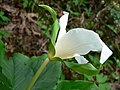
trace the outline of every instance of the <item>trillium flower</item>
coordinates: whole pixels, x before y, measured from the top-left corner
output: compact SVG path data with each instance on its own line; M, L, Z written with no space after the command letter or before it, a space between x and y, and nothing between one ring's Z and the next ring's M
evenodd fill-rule
M100 38L98 34L91 30L89 30L82 28L76 28L72 29L67 32L66 33L66 28L68 20L68 17L69 13L65 12L64 11L64 15L60 18L59 22L60 26L60 30L58 36L57 41L55 45L55 50L56 52L55 57L59 57L63 59L66 59L75 57L75 58L79 64L84 64L88 62L88 60L84 58L84 55L88 54L90 51L99 52L101 51L100 62L102 65L112 54L112 52L105 44Z

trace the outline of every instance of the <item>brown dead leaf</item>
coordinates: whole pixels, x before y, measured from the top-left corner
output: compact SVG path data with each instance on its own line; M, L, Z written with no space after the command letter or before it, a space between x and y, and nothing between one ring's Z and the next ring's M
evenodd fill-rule
M39 17L39 15L35 13L28 13L24 10L17 8L4 4L2 4L1 6L0 4L0 8L1 8L7 13L10 18L11 16L11 22L4 26L0 28L0 30L3 29L9 30L8 31L11 35L11 37L10 38L6 38L4 39L6 44L7 45L5 45L8 56L12 54L12 53L16 51L17 52L21 52L31 56L32 55L38 55L46 51L47 53L47 48L46 48L47 46L46 45L48 41L47 38L44 37L40 32L41 28L35 23L37 18Z

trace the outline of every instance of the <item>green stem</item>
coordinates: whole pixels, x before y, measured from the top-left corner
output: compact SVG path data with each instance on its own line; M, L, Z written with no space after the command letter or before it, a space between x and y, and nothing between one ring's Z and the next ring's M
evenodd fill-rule
M27 90L31 90L36 81L46 66L48 64L49 60L48 57L39 68L35 75L34 75L27 88Z

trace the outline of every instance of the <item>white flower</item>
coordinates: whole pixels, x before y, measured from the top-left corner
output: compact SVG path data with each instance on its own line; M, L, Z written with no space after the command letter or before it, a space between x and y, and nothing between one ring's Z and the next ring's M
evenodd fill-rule
M60 18L59 24L60 22L60 29L57 41L55 45L56 54L54 55L57 57L61 57L59 58L65 59L75 57L75 58L79 64L84 64L88 62L88 60L87 60L82 56L87 54L91 51L95 51L96 52L101 51L100 62L102 65L112 54L112 52L105 44L100 38L98 34L91 30L89 30L82 28L76 28L72 29L67 32L66 33L66 28L68 20L68 17L69 13L65 12L64 11L64 15Z

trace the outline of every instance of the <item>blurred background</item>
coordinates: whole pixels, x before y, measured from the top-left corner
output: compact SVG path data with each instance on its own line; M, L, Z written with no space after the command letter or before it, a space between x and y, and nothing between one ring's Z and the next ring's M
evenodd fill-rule
M38 55L48 52L47 47L47 42L48 44L50 38L51 32L52 23L53 23L51 15L46 11L42 8L37 5L41 4L45 4L48 5L54 9L57 13L58 18L62 17L63 11L65 11L69 12L69 19L67 27L67 30L74 28L80 27L92 30L98 33L102 39L113 52L113 54L105 63L102 71L98 74L94 76L80 75L79 75L73 71L68 69L64 64L63 67L63 75L65 79L74 80L79 79L91 81L96 82L96 83L101 89L102 90L120 90L120 1L118 0L58 0L60 1L52 0L0 0L0 30L6 30L10 33L11 37L4 37L5 46L7 54L7 58L8 57L14 52L20 52L29 56ZM97 67L99 60L99 55L91 52L90 54L85 57Z

